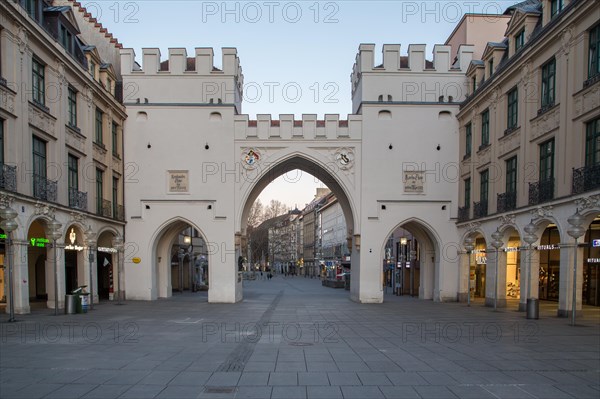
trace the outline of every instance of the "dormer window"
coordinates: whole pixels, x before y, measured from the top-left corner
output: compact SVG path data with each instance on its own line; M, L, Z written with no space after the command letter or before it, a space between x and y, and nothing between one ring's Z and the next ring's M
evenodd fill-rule
M38 1L36 0L25 0L25 9L28 15L33 18L33 19L38 20Z
M590 31L589 36L589 53L588 74L588 78L592 78L600 75L600 24L598 24Z
M89 72L93 79L95 80L96 76L95 69L96 71L96 63L92 60L90 60L89 67Z
M551 18L553 18L559 14L562 11L563 7L563 0L551 0L550 3L550 12Z
M522 29L520 32L515 35L515 53L517 52L524 46L525 42L525 29Z
M73 35L67 29L64 25L60 25L60 41L63 46L69 53L73 53Z

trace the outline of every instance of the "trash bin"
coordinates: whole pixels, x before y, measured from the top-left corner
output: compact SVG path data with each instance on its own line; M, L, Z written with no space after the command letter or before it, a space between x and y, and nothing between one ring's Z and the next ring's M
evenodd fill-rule
M80 286L80 287L72 291L72 294L75 298L75 305L76 313L87 313L89 302L89 293L87 293L83 292L83 289L87 286ZM83 305L85 300L85 309Z
M529 298L528 300L527 298L526 313L526 318L529 319L539 319L539 300L535 298Z
M77 296L75 295L65 295L65 314L75 314L76 312L76 304Z
M81 300L82 313L87 313L88 311L89 306L90 294L88 293L81 293L79 296Z

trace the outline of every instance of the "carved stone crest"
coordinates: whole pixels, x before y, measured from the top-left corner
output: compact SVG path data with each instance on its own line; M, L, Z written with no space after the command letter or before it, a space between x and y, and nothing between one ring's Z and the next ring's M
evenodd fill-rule
M343 147L345 148L340 148L335 151L334 155L334 159L339 168L343 170L347 170L352 168L355 158L354 152L351 148L347 148Z
M539 207L531 210L530 212L533 220L536 220L547 217L553 217L553 207L551 206L548 206L544 207Z
M53 207L41 202L37 202L35 205L35 215L42 215L52 219L55 215L56 208Z
M258 149L254 148L243 148L241 155L241 162L243 167L250 170L255 169L259 164L262 158L262 154Z
M503 215L498 218L499 222L500 222L500 226L511 225L513 225L513 227L516 223L516 215L514 214L506 214L508 215Z
M1 194L0 195L0 206L5 207L10 207L14 201L15 199L15 197L14 196L3 193Z
M591 195L593 196L578 198L580 199L575 200L575 203L578 209L581 210L596 209L600 208L600 195Z
M85 225L87 220L87 216L85 214L78 212L72 212L70 213L71 217L71 222L77 222L82 224Z

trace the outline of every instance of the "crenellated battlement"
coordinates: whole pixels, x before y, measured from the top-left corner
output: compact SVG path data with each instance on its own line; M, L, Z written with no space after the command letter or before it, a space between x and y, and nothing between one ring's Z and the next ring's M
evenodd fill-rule
M121 49L121 66L122 74L135 74L156 75L160 74L173 75L188 75L217 76L233 76L243 83L243 74L239 59L237 55L237 49L233 48L222 48L222 68L220 69L214 66L214 53L212 48L196 48L194 57L188 57L186 48L169 48L168 56L168 60L161 60L161 53L159 48L146 48L142 49L142 64L136 64L136 56L134 50L130 48Z
M278 119L273 119L271 114L258 114L256 120L250 120L248 115L239 115L235 116L235 135L236 139L254 139L258 140L279 139L303 139L310 140L319 139L323 140L350 139L360 139L362 128L362 117L359 115L348 115L347 119L341 120L339 114L326 114L324 119L318 119L317 114L303 114L301 120L295 120L293 114L280 114Z
M186 48L168 48L168 59L162 59L160 48L142 48L141 65L136 62L136 54L132 48L121 49L121 71L124 78L124 84L128 84L130 95L125 97L127 102L204 104L232 104L236 106L237 112L241 112L244 79L236 48L222 48L222 68L217 68L214 64L214 53L212 48L196 48L194 56L189 58Z
M375 44L361 44L352 71L351 77L353 104L353 112L359 112L361 103L370 102L457 102L464 98L466 91L461 88L449 90L449 85L457 85L462 87L466 72L473 56L474 46L468 45L460 46L457 57L453 59L451 45L435 45L433 49L433 60L427 60L426 55L426 44L412 44L408 46L407 55L401 55L401 44L384 44L382 48L382 61L381 65L375 65Z
M353 68L353 78L359 74L365 72L397 72L401 71L420 72L459 72L466 73L470 61L469 54L473 54L473 46L463 45L459 48L457 61L451 59L451 46L438 44L434 46L433 55L433 60L426 60L426 44L412 44L408 46L408 54L405 56L401 56L401 44L384 44L382 48L383 62L379 65L375 66L375 44L361 44Z

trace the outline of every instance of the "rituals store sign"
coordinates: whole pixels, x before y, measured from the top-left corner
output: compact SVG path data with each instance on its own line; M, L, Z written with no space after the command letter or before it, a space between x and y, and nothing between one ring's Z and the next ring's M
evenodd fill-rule
M403 178L404 186L404 193L424 193L424 172L420 171L404 171L404 180Z
M188 171L168 171L168 193L189 193L189 180Z

